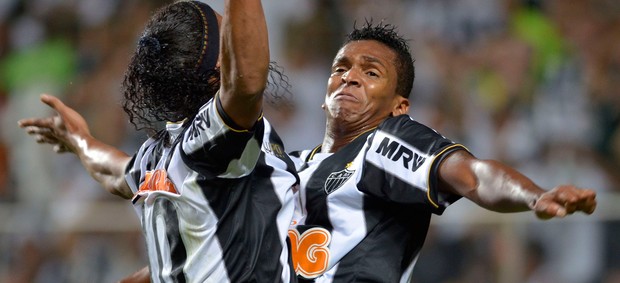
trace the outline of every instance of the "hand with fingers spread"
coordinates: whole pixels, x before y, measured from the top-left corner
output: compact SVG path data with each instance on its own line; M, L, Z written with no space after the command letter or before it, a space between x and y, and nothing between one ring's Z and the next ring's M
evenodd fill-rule
M29 118L18 121L19 126L25 129L28 134L34 136L37 142L50 144L54 146L54 151L59 153L68 152L77 153L76 149L78 141L90 136L90 132L87 123L81 115L73 109L67 106L55 96L44 94L41 97L41 101L49 106L56 111L57 115L51 117L41 118Z
M287 81L281 71L271 68L266 20L260 0L231 1L226 0L223 16L201 1L175 1L158 9L148 21L128 65L121 85L123 110L137 130L144 130L149 135L132 157L92 137L84 118L53 96L43 95L40 99L58 113L54 117L25 119L18 123L40 143L54 145L57 152L74 152L89 173L111 193L130 199L140 218L148 252L149 266L125 278L120 282L149 282L149 276L153 281L226 282L295 282L286 238L293 213L298 177L279 137L263 114L263 95L272 95L265 91L276 75L276 88ZM219 244L230 239L237 239L229 245ZM205 253L216 244L218 251ZM161 240L169 244L162 250ZM277 90L273 97L280 96ZM216 206L217 213L211 213Z
M578 212L582 212L588 214L592 214L596 207L596 194L593 190L585 189L581 189L571 185L562 185L542 194L535 203L532 208L539 219L549 219L555 217L563 217Z
M124 179L124 170L131 157L117 148L100 141L91 136L87 122L77 111L67 106L55 96L43 94L40 100L56 111L56 115L44 118L29 118L18 121L19 126L25 129L28 134L34 136L37 142L51 144L57 153L70 152L75 154L92 177L97 181L109 192L127 199L131 198L133 194Z

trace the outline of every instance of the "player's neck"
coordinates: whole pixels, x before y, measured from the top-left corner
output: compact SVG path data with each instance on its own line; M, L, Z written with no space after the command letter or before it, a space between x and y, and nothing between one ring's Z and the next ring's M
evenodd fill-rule
M376 128L376 126L359 127L354 129L331 127L328 124L321 148L321 153L333 153L338 151L353 141L358 137L363 134Z

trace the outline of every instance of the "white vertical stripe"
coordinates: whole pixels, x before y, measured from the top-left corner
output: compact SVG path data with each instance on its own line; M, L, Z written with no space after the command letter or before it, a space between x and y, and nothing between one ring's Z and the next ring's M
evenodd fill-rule
M174 166L169 172L169 176L174 184L182 184L183 191L175 203L178 203L177 210L179 222L179 228L186 251L187 257L184 269L189 282L229 282L230 280L223 259L223 252L216 235L218 220L216 216L202 192L201 188L196 182L197 172L192 171L184 166ZM181 158L177 155L175 155L172 160ZM214 281L205 281L208 279Z
M357 189L356 182L356 176L352 176L338 189L327 196L329 220L334 228L332 232L332 241L330 245L338 248L330 250L330 255L329 267L333 266L364 238L367 234L365 216L363 208L363 200L364 194ZM364 150L362 149L353 162L349 169L355 170L354 174L358 176L361 172L361 163L363 159Z
M159 258L158 257L157 251L154 247L155 240L154 235L153 224L145 220L150 219L149 214L152 214L152 210L144 209L144 217L141 219L143 223L143 228L145 231L145 238L147 247L147 251L149 262L149 266L151 274L151 279L153 283L157 283L161 282L159 276L159 272L160 268L158 263L155 259Z
M161 255L162 261L162 266L160 267L161 275L164 281L170 281L171 266L170 257L170 246L169 248L166 232L166 225L164 217L160 215L156 215L155 218L156 225L154 228L155 230L158 249Z
M418 253L406 269L401 276L400 283L407 283L410 281L413 269L419 257L420 253L418 251Z

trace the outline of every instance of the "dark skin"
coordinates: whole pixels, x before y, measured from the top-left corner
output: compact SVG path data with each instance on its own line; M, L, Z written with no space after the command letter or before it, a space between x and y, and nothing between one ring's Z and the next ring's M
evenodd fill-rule
M359 41L347 44L336 55L328 83L327 92L323 106L327 115L326 130L322 146L322 152L335 152L345 146L361 134L375 128L387 117L409 113L409 100L396 93L397 72L394 63L396 56L393 51L386 46L376 41ZM560 217L579 211L589 214L593 213L596 207L596 194L591 190L578 188L571 185L560 185L548 191L542 189L528 178L517 171L499 162L492 160L480 160L465 151L456 151L448 156L439 166L439 191L460 195L487 209L499 212L515 212L533 210L540 219ZM113 148L107 148L92 141L86 124L79 115L56 99L49 96L43 96L41 100L57 111L59 116L53 118L39 119L27 119L20 121L20 126L25 127L29 134L35 135L38 142L54 144L57 152L69 151L76 153L83 150L75 145L86 144L95 144L100 151L94 151L90 158L98 155L122 164L127 157ZM255 103L226 111L243 117L243 113L254 113L244 119L234 118L239 125L250 127L259 113ZM98 176L104 180L108 178L112 188L111 193L119 192L123 196L123 190L118 191L114 177L119 171L109 170L110 174L103 174ZM124 282L148 282L148 268L144 268ZM259 101L252 84L240 86L249 101ZM222 71L234 77L236 73L223 67ZM243 98L238 97L225 100L236 106L235 100ZM232 82L222 79L222 84L230 86ZM249 78L257 78L248 72Z
M100 183L105 190L126 199L130 199L133 195L124 177L124 170L131 159L129 155L112 146L103 143L92 136L87 123L81 115L54 96L42 94L41 101L51 107L58 115L45 118L33 118L23 119L18 122L19 126L25 129L28 134L34 136L37 143L43 143L52 144L54 150L58 153L70 152L76 154L84 167L94 179Z
M348 43L340 49L334 60L327 87L327 92L323 106L326 113L326 131L321 150L325 152L336 152L360 135L375 128L386 118L408 113L409 109L408 99L396 93L397 72L395 64L396 53L387 46L377 41L369 40L362 40ZM500 212L517 212L533 210L539 219L549 219L555 217L563 217L578 211L588 214L593 213L596 207L596 195L593 190L578 188L572 185L560 185L548 191L544 190L518 171L495 160L480 160L462 149L450 154L439 166L439 184L438 189L442 192L460 195L489 210Z
M256 0L246 1L226 1L224 17L216 14L221 29L220 50L210 50L206 52L220 52L218 65L221 71L220 101L226 114L243 130L251 128L262 114L262 95L267 83L267 77L269 70L269 56L267 29L261 2ZM109 192L126 199L132 198L133 194L125 180L124 171L131 159L129 155L112 146L103 143L92 136L87 123L81 115L54 96L42 94L41 101L51 107L58 114L51 117L22 119L17 123L39 143L53 145L54 151L59 153L70 152L76 154L89 174ZM150 282L150 272L147 266L119 282Z
M123 279L118 282L119 283L149 283L150 281L150 273L148 265L130 276Z
M225 112L238 125L245 129L251 128L262 113L262 93L266 85L269 62L267 31L260 1L245 1L241 4L231 0L226 6L227 20L216 13L221 29L221 50L209 52L220 52L220 60L218 64L221 71L221 78L220 98ZM99 182L107 191L129 200L133 195L124 178L124 170L131 159L129 155L94 138L91 134L87 123L81 115L54 96L43 94L40 99L57 113L54 117L21 119L18 124L39 143L45 143L53 145L54 150L59 153L70 152L77 155L85 168L95 180ZM255 46L265 47L254 50Z

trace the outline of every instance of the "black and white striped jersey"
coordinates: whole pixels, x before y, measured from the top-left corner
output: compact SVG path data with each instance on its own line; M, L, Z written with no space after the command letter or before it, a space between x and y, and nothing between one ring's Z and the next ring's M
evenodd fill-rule
M316 282L407 282L427 233L431 214L441 214L447 206L460 198L456 196L437 192L437 171L439 163L451 152L466 148L445 138L432 129L413 120L407 115L389 118L376 129L359 136L350 144L333 154L320 153L320 148L290 153L296 163L301 183L299 203L293 225L289 232L294 267L301 281L312 278Z
M173 146L165 147L161 141L150 139L144 143L128 165L126 179L135 194L133 201L140 218L146 241L152 282L290 282L295 280L287 245L287 232L294 210L293 195L298 183L294 165L285 152L280 138L265 119L260 118L252 131L235 130L232 121L225 116L217 99L207 103L192 121L184 124L167 124Z

